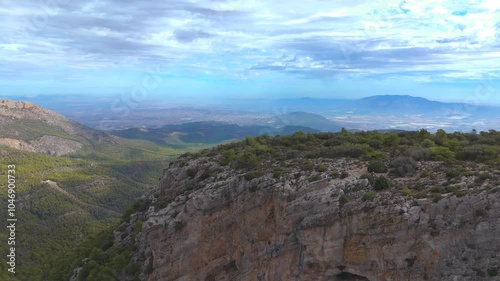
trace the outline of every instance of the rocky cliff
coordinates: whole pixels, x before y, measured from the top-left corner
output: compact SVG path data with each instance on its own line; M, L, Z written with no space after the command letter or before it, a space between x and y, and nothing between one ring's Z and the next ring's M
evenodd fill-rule
M67 154L77 152L85 146L95 142L113 142L112 138L103 133L84 126L70 120L59 114L28 102L20 101L0 100L0 145L6 145L19 150L57 155Z
M455 184L468 193L443 193L440 198L416 198L404 195L394 190L378 192L370 199L364 194L373 194L373 187L368 179L360 179L356 172L364 169L362 162L346 159L322 160L322 164L328 166L328 172L339 167L354 172L344 179L325 179L309 183L303 175L298 177L284 175L278 178L268 174L250 180L244 179L244 173L221 166L210 158L178 161L165 170L160 186L150 198L149 208L132 216L129 224L123 224L115 234L115 245L134 243L136 250L132 259L141 265L141 280L390 280L497 280L496 271L500 266L500 187L487 182L476 186L474 179L464 177ZM416 179L410 178L396 180L396 185L403 186ZM428 162L421 164L431 170L443 163ZM138 223L142 228L137 234L133 230ZM206 169L213 171L211 176L206 175ZM291 175L297 173L299 169L292 170Z

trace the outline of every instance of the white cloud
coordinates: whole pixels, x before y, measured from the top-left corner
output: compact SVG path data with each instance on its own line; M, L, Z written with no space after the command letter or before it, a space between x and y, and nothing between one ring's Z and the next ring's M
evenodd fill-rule
M22 48L26 46L23 44L0 44L0 48L1 48L7 51L13 51L15 52L20 51L21 47Z
M0 5L0 15L3 21L0 31L4 35L0 40L0 62L11 66L42 65L48 67L66 65L73 67L89 68L121 65L125 61L137 63L154 61L162 59L175 61L176 69L194 68L211 73L229 72L233 75L244 73L258 65L261 76L266 63L270 71L281 71L291 75L315 74L322 75L327 71L338 73L356 72L360 75L395 75L399 72L414 72L418 76L423 71L449 72L448 76L439 73L435 77L454 77L469 73L474 79L497 71L490 63L498 54L499 1L495 0L439 0L317 1L198 0L188 1L174 0L166 2L147 0L128 3L126 7L118 0L96 1L85 3L62 1L60 5L47 11L38 1L20 1L7 0ZM45 12L46 16L43 23L33 24L33 17ZM283 55L296 58L293 62L272 60ZM201 57L205 57L205 64L192 64ZM289 73L292 68L300 73Z

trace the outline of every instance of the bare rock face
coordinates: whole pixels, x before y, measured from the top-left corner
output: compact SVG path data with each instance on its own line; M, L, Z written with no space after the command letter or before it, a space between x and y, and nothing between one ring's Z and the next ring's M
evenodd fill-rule
M36 152L43 153L51 155L56 155L58 156L77 152L78 151L83 148L83 144L79 142L62 138L55 136L44 136L38 140L32 143L33 146Z
M18 139L4 138L0 138L0 145L5 145L12 148L23 151L34 152L35 152L35 149L29 144L23 141L17 140Z
M0 138L0 145L5 145L18 150L32 152L42 153L50 155L54 155L59 156L76 152L83 148L83 144L79 142L58 137L54 136L44 136L38 140L27 142L14 139L6 138Z
M141 280L273 280L468 280L499 280L487 274L489 268L500 268L500 187L470 193L462 197L446 194L436 202L431 199L416 199L391 192L379 192L374 200L361 200L361 195L373 189L367 181L353 176L344 179L324 180L308 183L299 179L283 177L276 179L269 174L247 181L236 171L221 167L207 159L198 159L187 164L179 161L166 170L149 210L133 215L130 224L122 225L122 230L115 233L115 243L133 243L137 248L133 259L141 264ZM220 170L216 176L200 178L201 171L188 177L188 169L207 163ZM141 231L134 238L126 237L138 220L144 221ZM170 200L167 205L158 203L166 198ZM349 200L341 200L348 194Z
M21 101L2 100L0 100L0 107L10 109L30 109L35 108L35 105L29 102Z

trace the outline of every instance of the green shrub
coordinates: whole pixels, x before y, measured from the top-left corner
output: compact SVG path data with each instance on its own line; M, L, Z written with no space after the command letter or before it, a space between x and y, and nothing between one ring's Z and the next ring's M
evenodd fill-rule
M428 149L432 152L432 159L435 160L441 160L452 159L454 158L454 154L449 148L440 146L438 147L432 147Z
M321 176L316 174L317 175L313 175L307 179L309 180L307 181L312 182L317 181L322 179L322 178Z
M211 172L207 169L206 170L205 169L201 175L200 174L199 181L202 181L212 176Z
M377 139L371 139L368 141L368 145L371 147L376 148L374 149L379 149L381 148L383 143L381 143L383 142Z
M391 162L391 166L393 169L394 173L398 176L403 177L407 175L408 174L413 173L416 169L417 165L416 161L409 157L397 157Z
M365 153L362 158L365 160L374 160L378 159L380 160L384 158L384 154L378 151L372 151Z
M423 190L426 186L426 184L422 181L417 181L413 187L413 189L419 191Z
M495 267L491 267L487 269L487 272L490 277L494 277L498 275L498 269Z
M347 195L343 194L339 197L339 207L342 208L348 201L349 203L349 197Z
M370 161L368 168L368 172L383 173L387 172L387 166L382 161L378 160L372 160L374 161Z
M430 175L430 173L426 170L424 170L420 175L421 178L429 177Z
M458 187L454 186L446 186L444 189L446 193L449 193L454 192L458 190Z
M222 153L222 157L219 159L219 163L224 166L229 164L234 161L234 160L236 157L236 153L234 149L228 149Z
M302 166L302 169L305 171L312 171L314 167L314 165L311 161L307 160L307 162L306 160Z
M282 174L282 170L278 168L274 168L276 169L273 169L273 178L278 179L280 178Z
M400 139L398 135L395 133L389 133L384 136L383 144L387 147L394 146L400 143Z
M411 196L413 195L412 190L407 187L405 187L401 190L401 194L405 196Z
M375 182L375 177L372 177L371 174L365 174L367 173L363 174L360 177L360 179L368 179L369 182L372 186Z
M453 192L454 195L458 197L464 197L466 194L466 192L461 190L457 190Z
M338 171L334 170L336 171L332 171L332 173L330 175L332 179L335 179L339 177L339 175Z
M375 178L374 190L380 191L388 188L391 186L391 181L387 178L383 176L382 176Z
M317 166L316 167L316 171L320 172L321 173L326 172L328 167L326 165L322 164L321 164Z
M497 158L499 154L499 150L498 146L487 145L483 144L477 144L465 147L462 151L458 152L456 157L461 160L480 161L493 160Z
M422 199L427 197L427 194L425 192L421 191L419 192L414 196L418 199Z
M259 169L260 170L255 170L248 172L244 175L244 179L248 181L253 180L251 179L257 178L263 176L264 172L263 171Z
M433 141L429 139L424 139L426 140L423 140L420 144L422 147L427 148L434 147L436 145Z
M344 170L344 172L343 170L340 174L340 178L343 179L348 177L349 176L348 172Z
M138 220L135 225L134 228L134 230L132 230L136 233L138 233L142 230L143 222L144 221Z
M474 172L470 170L467 170L463 172L463 176L467 177L474 176L475 174Z
M432 193L432 198L434 203L435 201L435 203L442 199L442 195L439 193Z
M235 158L235 168L238 169L245 169L249 170L254 169L260 167L261 161L260 157L257 156L253 153L249 151L245 151L245 152L239 155Z
M376 196L376 192L370 191L371 192L367 192L363 194L362 198L361 198L363 202L370 201L372 201Z
M198 172L198 169L196 168L191 168L187 170L187 174L190 178L194 178Z
M345 143L337 146L327 147L323 148L318 151L316 157L324 157L333 158L346 157L357 158L365 154L373 151L373 148L366 144Z
M182 221L175 221L174 226L175 230L178 231L182 230L186 225L186 222Z
M430 158L432 154L430 150L426 148L413 148L415 149L411 149L408 153L408 156L417 161L424 161L430 159Z
M430 191L432 193L443 193L445 189L444 188L443 186L435 186L431 188Z
M286 159L297 159L295 158L299 157L300 153L297 151L293 150L288 152L285 154Z
M160 196L157 200L154 205L155 207L155 211L166 208L168 205L173 199L172 197L168 196Z
M486 211L481 209L477 209L475 212L475 216L478 217L482 217L486 216Z
M492 175L491 174L487 172L482 172L484 173L480 173L478 177L478 178L480 181L484 181L488 179L491 179L492 177Z
M133 209L131 208L127 208L124 213L123 212L121 219L123 220L121 221L129 222L130 218L131 215L135 213Z
M456 170L448 170L446 173L446 177L449 179L455 178L459 176L460 174L460 172Z

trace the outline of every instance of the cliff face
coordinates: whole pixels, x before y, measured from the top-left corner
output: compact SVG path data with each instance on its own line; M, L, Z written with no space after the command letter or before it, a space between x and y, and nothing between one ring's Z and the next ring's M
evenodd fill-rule
M465 196L446 193L434 200L429 198L417 199L392 191L377 192L373 199L362 196L373 189L368 179L359 179L358 172L366 168L359 161L346 159L328 160L329 168L342 167L352 172L348 178L320 180L310 183L303 177L289 176L273 177L270 173L247 181L239 171L220 166L210 158L200 158L192 161L179 160L165 170L158 190L150 197L152 203L148 210L133 215L129 224L124 224L115 234L115 244L133 244L137 247L132 259L141 264L141 280L371 280L495 280L495 270L500 267L500 187L487 182L478 186L464 176L457 185L463 190L468 190ZM204 166L216 172L208 176L197 168ZM143 221L141 230L131 235L139 221ZM424 163L428 168L439 163ZM397 184L406 184L402 178Z

